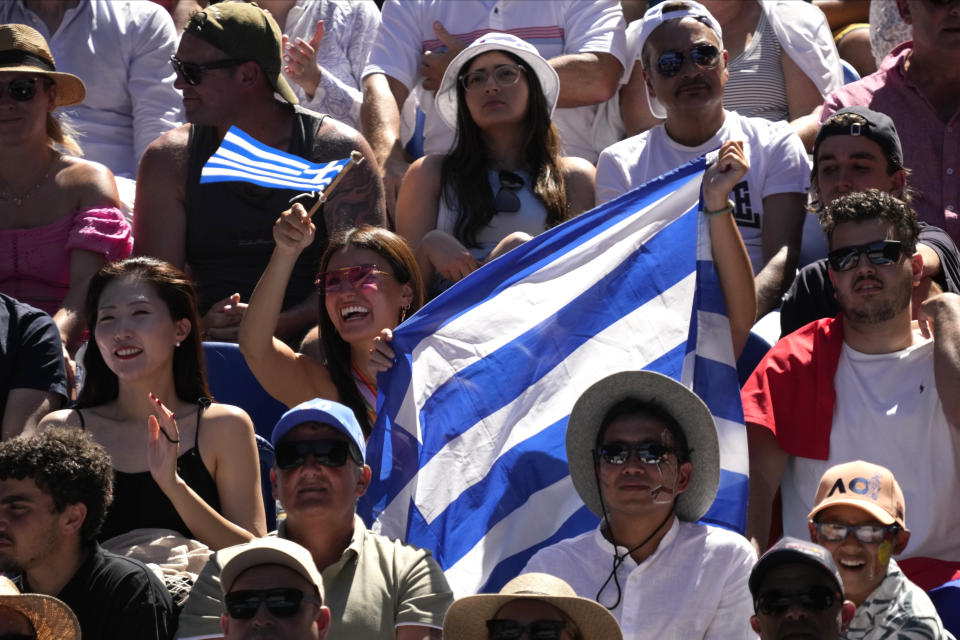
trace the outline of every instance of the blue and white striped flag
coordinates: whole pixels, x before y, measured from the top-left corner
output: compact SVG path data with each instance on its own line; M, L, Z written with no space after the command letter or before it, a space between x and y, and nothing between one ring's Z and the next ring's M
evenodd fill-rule
M367 449L374 478L359 510L375 530L433 551L457 596L497 589L518 573L537 549L596 527L597 518L584 507L569 478L565 452L566 420L575 401L593 382L621 370L649 369L674 377L693 389L706 401L718 424L722 472L719 495L704 520L742 531L745 523L748 466L745 430L725 304L711 257L707 224L697 208L705 161L701 158L549 231L478 270L418 312L393 333L397 364L380 378L378 420Z
M200 183L206 183L240 181L253 183L261 186L302 191L323 191L350 160L347 158L322 164L313 164L299 157L262 144L233 125L227 133L221 145L202 168Z

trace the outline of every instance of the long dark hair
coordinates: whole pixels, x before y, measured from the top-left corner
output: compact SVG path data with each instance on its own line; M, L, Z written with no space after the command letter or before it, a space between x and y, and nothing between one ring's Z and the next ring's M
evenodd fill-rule
M211 397L206 378L196 291L191 280L181 271L167 262L152 257L137 257L103 265L91 279L85 302L85 312L90 338L83 362L85 374L84 383L77 402L79 408L98 406L115 400L119 392L118 377L106 364L96 344L96 324L99 300L106 287L115 280L130 277L149 282L166 305L173 320L189 319L191 325L189 333L174 350L173 371L176 395L180 400L192 402Z
M414 295L406 315L412 314L422 306L424 299L423 282L415 257L403 238L381 227L365 225L340 232L330 239L321 260L320 272L326 271L330 261L336 253L348 247L355 247L375 252L387 261L398 284L409 284ZM319 324L321 341L326 359L326 365L340 397L340 402L353 410L365 434L369 436L372 426L361 395L355 384L352 369L350 346L338 333L326 309L325 294L321 292L319 299ZM401 319L398 309L397 323Z
M459 212L453 234L467 247L477 247L476 234L491 221L497 212L494 205L494 195L489 183L490 155L483 140L482 132L473 119L465 102L465 91L459 80L456 85L458 111L455 147L442 161L441 170L442 191L448 207ZM536 73L525 61L508 51L499 50L523 68L529 87L529 99L525 125L527 133L524 143L526 168L533 180L532 190L543 202L547 211L547 227L555 226L570 217L563 174L560 164L561 154L560 139L551 121L548 104Z

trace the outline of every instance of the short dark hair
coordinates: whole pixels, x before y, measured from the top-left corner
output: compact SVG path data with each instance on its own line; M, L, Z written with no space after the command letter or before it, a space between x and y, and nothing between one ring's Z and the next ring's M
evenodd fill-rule
M885 220L893 225L896 238L902 243L904 251L910 256L915 252L919 230L916 214L911 207L899 199L885 192L875 189L847 194L835 200L819 213L820 223L832 247L832 233L837 225L852 222L860 222L879 219Z
M627 398L615 404L609 409L602 419L595 444L595 450L599 451L606 431L610 424L620 418L627 416L635 416L658 420L663 424L671 434L677 453L678 462L690 462L690 451L682 427L672 415L657 404L636 398Z
M83 503L88 511L80 532L81 542L88 543L94 540L98 534L113 496L113 471L111 459L104 448L83 431L52 426L32 438L24 435L0 443L0 479L33 480L40 490L50 495L57 512L62 512L69 505Z

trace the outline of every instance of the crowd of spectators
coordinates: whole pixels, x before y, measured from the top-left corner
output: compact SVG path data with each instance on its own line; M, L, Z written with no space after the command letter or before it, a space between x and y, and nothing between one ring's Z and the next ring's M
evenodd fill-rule
M954 638L927 593L960 576L960 250L960 0L259 0L8 0L0 4L0 575L0 638L291 638L608 640L654 638ZM550 541L499 592L457 598L432 553L366 528L356 503L378 479L367 463L367 442L377 421L377 374L394 366L393 329L467 275L547 230L706 154L701 200L734 350L752 372L740 391L750 460L745 532L701 522L721 484L719 429L700 397L672 378L645 371L624 371L598 381L576 400L565 431L571 487L601 523L581 536ZM360 156L329 190L294 203L287 189L201 179L204 166L231 128L312 164ZM255 425L243 407L213 401L204 366L205 341L235 343L262 388L288 409L275 424Z

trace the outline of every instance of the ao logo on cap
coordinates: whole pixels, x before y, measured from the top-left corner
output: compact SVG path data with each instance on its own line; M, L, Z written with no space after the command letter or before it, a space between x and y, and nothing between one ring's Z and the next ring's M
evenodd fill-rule
M843 493L850 492L866 496L873 500L877 500L880 490L880 476L877 474L870 478L858 477L851 478L845 487L843 478L838 478L827 495L828 498L833 496L836 492Z

